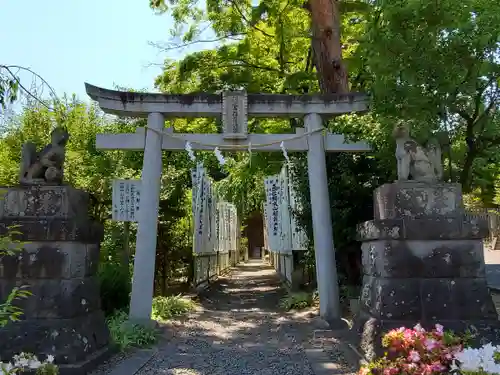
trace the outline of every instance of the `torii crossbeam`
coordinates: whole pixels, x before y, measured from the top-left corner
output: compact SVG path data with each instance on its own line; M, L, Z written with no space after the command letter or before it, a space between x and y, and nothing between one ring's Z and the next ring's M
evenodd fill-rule
M98 134L96 140L97 148L107 150L144 150L141 206L139 211L137 241L130 311L130 319L149 320L152 306L159 198L162 169L162 150L184 150L188 141L194 150L212 150L217 146L220 150L247 151L250 145L255 151L281 151L281 141L289 152L308 151L308 173L310 184L314 243L321 316L328 321L340 320L340 311L335 256L326 169L325 152L370 152L370 146L364 142L347 143L343 135L323 133L322 119L348 113L368 111L368 99L365 95L356 93L345 95L301 95L249 94L243 91L231 91L220 94L193 94L175 95L127 92L104 89L85 83L88 95L97 102L104 112L129 117L148 117L147 128L138 128L135 133L121 134ZM304 117L305 129L299 127L294 134L248 134L247 129L248 116L257 117ZM220 134L189 134L175 133L172 128L165 128L165 118L222 117L224 132Z

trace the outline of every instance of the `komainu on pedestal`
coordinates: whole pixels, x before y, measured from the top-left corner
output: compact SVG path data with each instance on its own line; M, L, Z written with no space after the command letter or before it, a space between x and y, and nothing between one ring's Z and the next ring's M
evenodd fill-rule
M14 303L24 311L19 322L10 322L0 330L0 358L9 358L22 352L32 353L43 358L48 355L53 355L61 373L82 374L102 360L108 353L109 334L101 308L97 270L99 258L99 246L103 236L102 225L91 220L88 215L89 207L89 195L83 191L59 184L62 180L62 167L64 160L64 146L67 140L67 133L57 129L53 134L53 144L39 153L34 152L32 146L25 146L20 176L21 185L16 187L0 187L0 236L7 236L15 228L13 239L22 242L22 250L11 256L0 257L0 301L4 302L14 287L24 285L33 295Z
M363 282L360 300L360 312L354 324L354 331L358 333L358 347L368 360L382 355L381 336L389 330L403 326L412 328L417 322L429 328L437 323L456 332L471 331L475 336L476 343L498 341L500 334L498 316L486 283L483 247L483 239L488 235L487 222L467 216L463 207L461 185L440 182L442 172L437 160L425 149L407 136L398 143L396 154L398 159L398 182L383 185L374 191L374 219L358 226L358 237L362 242Z

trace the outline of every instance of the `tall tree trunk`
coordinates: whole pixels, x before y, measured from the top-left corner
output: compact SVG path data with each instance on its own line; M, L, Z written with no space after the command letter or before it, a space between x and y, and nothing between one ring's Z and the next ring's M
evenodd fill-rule
M470 193L472 189L471 183L472 181L472 166L475 159L477 155L474 150L469 150L466 154L465 159L460 176L460 183L462 184L462 188L464 193Z
M475 123L472 119L467 122L465 142L467 146L464 163L460 175L460 182L462 185L463 192L467 193L471 192L472 170L473 163L478 153L477 144L474 135L473 130Z
M341 16L339 11L338 0L310 0L305 6L311 13L312 32L313 36L312 42L312 46L314 54L314 61L318 75L320 89L322 93L329 93L344 94L349 92L348 77L347 70L342 59L342 51L340 35L340 30Z

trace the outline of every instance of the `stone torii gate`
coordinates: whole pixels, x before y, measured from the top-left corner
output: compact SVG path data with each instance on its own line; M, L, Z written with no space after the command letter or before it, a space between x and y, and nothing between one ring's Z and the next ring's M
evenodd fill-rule
M325 152L357 152L370 151L370 147L364 142L346 143L343 135L323 133L322 118L356 112L366 112L368 108L368 99L365 95L354 93L340 97L335 95L313 95L247 94L243 91L231 91L220 94L193 94L173 95L116 91L101 88L85 83L87 94L96 101L104 112L126 117L147 117L147 128L137 128L136 133L120 134L97 134L96 148L106 150L144 150L141 197L130 309L130 319L148 321L151 317L157 235L157 222L162 169L162 150L184 150L187 142L191 142L193 150L213 150L217 146L220 150L247 151L251 147L256 151L279 152L281 141L288 152L307 151L309 177L318 288L320 303L320 316L330 322L340 319L339 295L327 179ZM247 129L247 116L262 117L304 117L305 128L296 129L296 134L248 134ZM175 133L171 127L165 129L165 118L217 117L222 116L223 134L187 134Z

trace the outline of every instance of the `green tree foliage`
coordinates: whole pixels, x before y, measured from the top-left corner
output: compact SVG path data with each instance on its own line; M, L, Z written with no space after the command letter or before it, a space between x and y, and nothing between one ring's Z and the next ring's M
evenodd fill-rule
M393 118L403 118L412 123L414 134L421 139L428 138L431 132L445 131L451 140L451 160L458 178L467 193L477 187L492 192L496 172L498 164L499 124L497 113L499 94L500 63L499 59L500 13L500 4L494 0L438 1L398 1L377 1L367 23L367 28L359 54L370 77L370 85L375 103L374 109L385 118L386 125L390 126Z
M130 271L129 256L123 252L126 248L124 233L125 223L109 221L111 210L111 183L114 178L140 178L142 166L142 153L135 151L104 151L96 149L95 140L98 133L113 133L134 132L136 127L144 126L145 120L115 119L104 116L94 105L89 106L70 98L66 98L62 101L54 101L49 108L42 105L28 106L16 117L12 119L0 141L0 185L7 186L17 184L22 144L27 141L35 142L40 148L49 143L51 130L57 126L65 126L70 134L70 140L66 148L65 181L71 185L89 192L92 202L89 214L96 220L105 223L105 237L101 247L101 262L99 270L103 309L109 314L118 309L122 309L128 307L130 288ZM165 261L159 263L159 273L163 274L162 267L166 269L168 278L174 274L169 267L176 269L187 267L179 265L180 260L188 259L191 252L189 230L189 213L187 209L191 204L184 199L187 187L190 183L189 163L187 157L181 153L165 153L164 168L162 185L159 232L161 233L158 250ZM135 249L135 225L131 224L129 248ZM182 226L176 219L182 218ZM163 279L163 286L168 283Z
M353 139L364 139L371 143L374 151L369 155L334 154L328 157L329 182L336 244L341 253L353 248L355 223L371 217L372 191L376 187L395 178L394 144L391 135L395 121L402 120L411 125L413 135L423 144L433 135L442 142L448 179L462 182L465 192L472 192L484 205L492 204L499 163L497 123L498 47L500 4L493 0L439 1L385 0L353 2L341 0L343 56L348 68L351 90L368 92L372 99L371 113L363 116L347 115L328 122L330 131L342 133ZM171 15L175 23L164 49L169 50L216 41L216 46L189 54L179 61L166 60L163 74L157 78L156 84L162 91L178 93L199 91L218 92L223 89L244 88L249 92L298 93L319 91L318 77L312 63L309 13L305 11L303 1L274 1L248 2L239 0L195 2L188 0L169 1L151 0L149 5L157 11ZM249 155L229 156L233 160L225 167L228 177L219 184L228 198L237 202L241 212L250 212L261 205L263 199L262 176L278 172L282 155L262 154L256 149L250 160ZM301 120L280 121L273 119L249 121L249 129L254 132L293 132L293 128L301 125ZM299 156L294 159L305 209L302 216L304 227L311 229L308 189L305 159ZM192 122L192 129L202 129Z
M422 143L434 135L444 141L447 179L460 182L478 205L492 205L500 201L494 186L499 186L498 80L499 76L498 48L500 25L500 4L495 0L445 0L438 2L427 0L339 1L341 14L343 58L347 66L351 90L368 92L372 99L371 113L367 115L347 115L330 120L325 124L331 132L343 133L350 139L366 139L373 147L371 154L330 154L327 159L335 239L342 271L348 268L350 253L360 253L354 239L355 224L371 217L372 192L378 185L395 179L394 143L390 136L395 121L402 120L411 125L413 134ZM319 92L319 78L313 64L310 17L303 0L242 1L150 0L150 7L161 13L168 13L175 20L169 38L162 48L167 51L188 46L200 48L176 61L168 59L155 83L160 90L167 93L212 92L243 88L251 94L256 92L297 94ZM68 182L91 193L93 199L92 216L106 222L106 236L102 248L102 282L109 301L116 297L110 308L126 305L130 286L121 280L129 280L129 264L123 265L124 224L108 221L111 199L111 179L116 178L139 178L142 165L142 152L102 151L95 149L95 137L98 132L133 132L136 127L144 125L144 120L107 119L94 106L86 106L69 98L46 106L28 106L10 125L0 142L0 182L7 185L16 183L21 144L28 140L47 144L51 128L65 125L71 134L65 171ZM155 291L165 295L175 279L190 274L186 267L191 253L190 170L194 165L183 152L165 152L159 220L159 234ZM251 153L224 153L228 163L221 168L211 152L197 152L197 159L203 161L222 196L235 203L243 217L261 208L264 197L262 178L279 171L284 157L279 153L264 153L255 148ZM297 214L312 238L308 186L305 155L299 154L292 158L305 211ZM294 133L296 127L303 126L302 119L249 119L249 131L259 133ZM220 121L208 119L177 119L169 122L178 132L221 133ZM17 92L4 77L0 82L0 92L4 93L2 104L7 102L5 92ZM135 241L135 226L131 225L131 246ZM314 253L310 252L308 259L312 262Z

